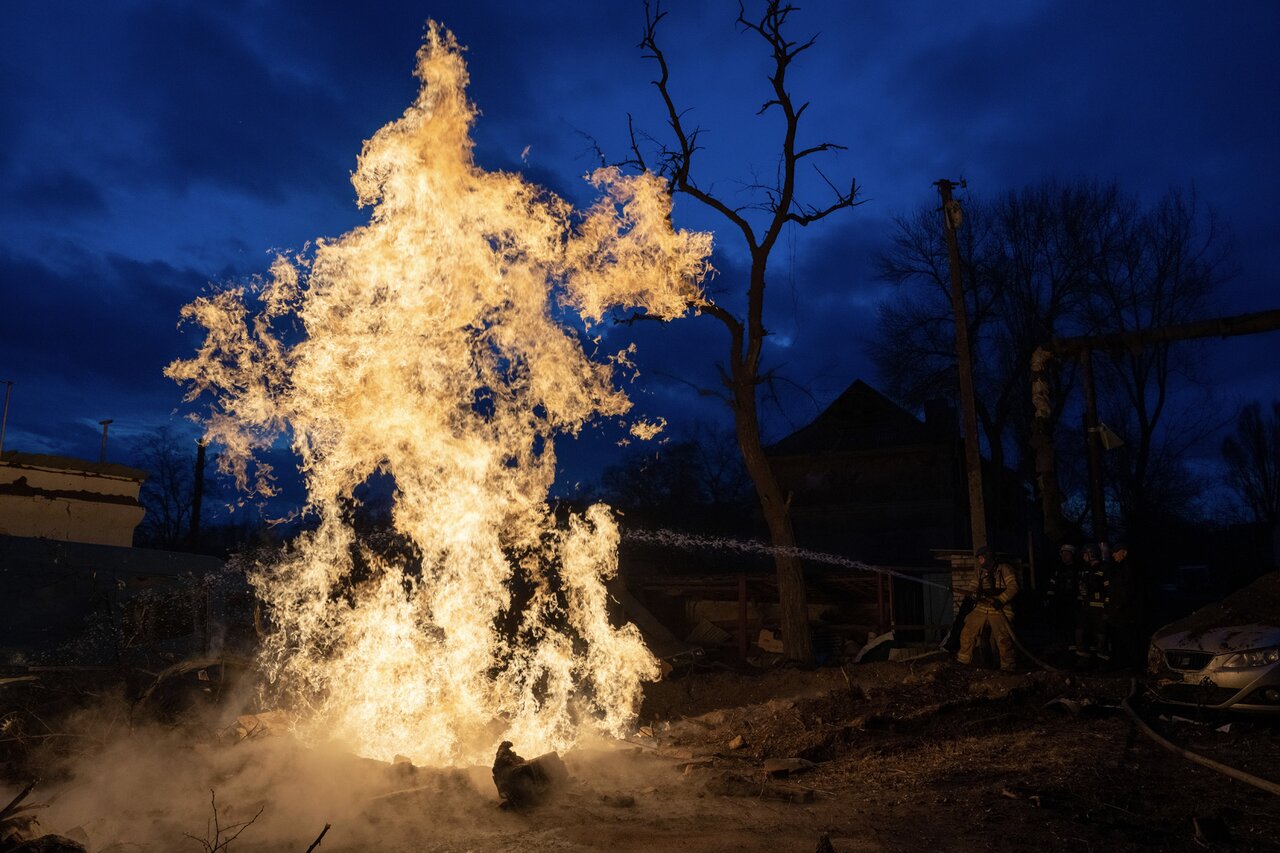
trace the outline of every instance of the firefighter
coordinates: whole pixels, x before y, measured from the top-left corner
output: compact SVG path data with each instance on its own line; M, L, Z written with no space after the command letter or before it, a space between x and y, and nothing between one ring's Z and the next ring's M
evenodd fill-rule
M1110 597L1109 592L1110 581L1106 567L1101 561L1099 548L1091 543L1083 549L1084 564L1079 571L1077 578L1077 597L1076 654L1082 662L1090 662L1095 656L1104 661L1108 661L1106 608Z
M1112 548L1112 555L1108 565L1109 593L1106 611L1108 632L1112 652L1119 665L1133 667L1144 663L1139 633L1139 626L1143 620L1141 594L1144 584L1134 560L1130 559L1127 545L1119 540Z
M1078 566L1075 560L1076 546L1064 542L1059 549L1058 562L1053 568L1045 594L1045 615L1052 636L1051 644L1074 650L1075 628L1077 603L1077 574Z
M955 659L966 666L972 663L974 651L984 628L989 626L992 639L996 646L1002 671L1013 672L1016 668L1016 653L1011 631L1013 613L1011 602L1018 592L1018 583L1013 569L1007 563L998 563L990 546L983 546L976 551L977 600L973 610L966 619L960 637L960 648Z

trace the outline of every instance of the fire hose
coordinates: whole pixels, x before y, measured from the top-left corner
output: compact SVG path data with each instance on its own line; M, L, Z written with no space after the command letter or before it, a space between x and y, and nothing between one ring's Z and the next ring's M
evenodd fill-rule
M1058 668L1053 666L1045 662L1032 653L1023 645L1013 627L1012 623L1000 609L992 611L1001 618L1004 622L1010 638L1017 650L1043 670L1051 672L1063 672Z
M1140 717L1131 705L1131 700L1137 695L1137 679L1131 679L1129 696L1121 701L1121 707L1144 735L1165 750L1182 757L1194 763L1274 795L1280 796L1280 784L1222 763L1175 744L1159 734ZM1063 671L1046 663L1027 650L1019 639L1010 622L1001 611L995 611L1005 623L1011 639L1018 650L1042 669L1052 672Z
M1141 732L1164 749L1195 763L1274 795L1280 796L1280 784L1257 776L1222 763L1177 745L1163 737L1142 720L1132 707L1130 701L1137 693L1137 680L1132 678L1129 696L1122 701L1121 706L1133 721Z

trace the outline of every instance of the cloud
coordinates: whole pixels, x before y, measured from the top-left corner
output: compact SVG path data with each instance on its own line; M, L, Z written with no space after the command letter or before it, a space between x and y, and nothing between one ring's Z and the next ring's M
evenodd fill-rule
M51 219L106 213L107 206L102 193L97 185L82 176L65 169L58 169L31 175L18 183L10 195L10 200L24 216Z
M84 441L83 424L114 416L124 425L149 425L165 421L181 399L180 389L160 374L165 364L196 346L175 329L179 309L204 282L197 273L156 262L146 262L120 256L98 256L67 246L52 262L0 249L0 281L5 282L5 309L0 324L0 361L7 378L17 382L11 425L44 438L51 446L65 440Z
M142 138L134 156L124 155L115 162L126 179L142 186L158 184L183 192L202 182L255 196L279 201L292 189L326 187L349 196L342 180L353 159L351 150L337 146L334 141L359 136L359 127L327 87L272 68L230 24L231 16L215 18L202 7L178 8L170 3L132 9L128 17L128 37L120 55L122 84L131 94L118 100L123 120L135 123Z

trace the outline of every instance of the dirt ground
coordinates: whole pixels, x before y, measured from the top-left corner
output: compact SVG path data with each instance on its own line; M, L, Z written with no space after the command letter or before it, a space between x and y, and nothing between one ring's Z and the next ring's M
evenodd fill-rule
M914 661L872 663L810 671L782 668L751 675L718 670L693 672L649 686L635 738L563 756L572 780L554 801L523 811L502 810L488 768L446 771L388 765L299 747L286 738L199 742L174 729L80 747L79 760L30 797L51 804L39 814L43 829L79 838L91 852L130 853L214 849L219 839L208 824L210 788L215 791L222 826L259 816L224 851L305 851L325 823L333 825L316 851L654 851L816 851L825 832L833 851L1008 850L1280 850L1280 799L1172 756L1144 738L1116 706L1128 690L1127 678L1035 672L1015 675L963 668L938 657ZM1162 722L1159 709L1146 708L1143 715L1174 741L1266 778L1280 779L1280 727L1236 719L1226 733L1216 730L1225 721ZM1062 696L1080 703L1077 713L1054 700ZM7 802L11 784L0 784L0 800Z

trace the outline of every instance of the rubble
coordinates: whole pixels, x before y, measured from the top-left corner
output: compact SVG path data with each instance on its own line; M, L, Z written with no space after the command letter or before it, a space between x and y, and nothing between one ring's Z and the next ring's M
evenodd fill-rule
M756 643L757 647L763 652L779 655L784 654L784 647L781 639L772 630L766 629L761 629L757 638Z
M234 728L235 735L240 739L250 739L269 736L281 736L288 733L292 724L292 716L286 712L277 710L238 716Z
M770 777L784 777L810 769L816 766L814 762L801 758L785 758L783 759L769 759L764 762L763 769L766 775Z
M5 853L86 853L87 848L78 842L64 836L53 834L47 834L21 843L11 848L4 848Z

